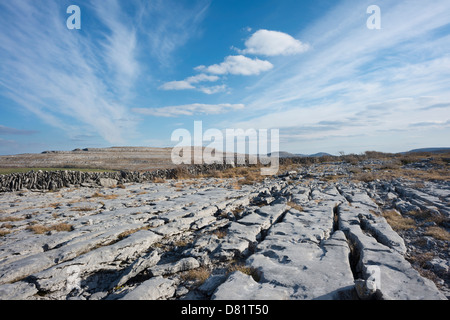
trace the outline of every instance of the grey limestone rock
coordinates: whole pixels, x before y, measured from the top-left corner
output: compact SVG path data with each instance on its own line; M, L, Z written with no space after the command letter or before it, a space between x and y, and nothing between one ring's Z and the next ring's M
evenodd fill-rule
M167 299L171 297L175 294L176 288L176 284L174 280L167 279L160 276L159 277L155 277L148 280L139 285L139 286L125 295L121 300L162 300Z

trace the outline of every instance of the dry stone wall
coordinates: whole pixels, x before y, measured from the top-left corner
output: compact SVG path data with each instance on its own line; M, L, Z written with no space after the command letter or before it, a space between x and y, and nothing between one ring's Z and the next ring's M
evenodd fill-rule
M214 170L222 170L232 166L221 164L213 164L209 165L196 165L170 169L160 169L152 171L143 172L129 171L105 172L91 172L69 171L64 170L58 171L32 171L24 173L15 173L4 175L0 175L0 192L4 192L19 191L23 189L34 190L55 190L67 187L77 187L82 186L86 187L93 186L110 186L115 184L132 183L140 183L153 180L156 178L171 179L177 178L180 174L186 174L193 175L206 174Z

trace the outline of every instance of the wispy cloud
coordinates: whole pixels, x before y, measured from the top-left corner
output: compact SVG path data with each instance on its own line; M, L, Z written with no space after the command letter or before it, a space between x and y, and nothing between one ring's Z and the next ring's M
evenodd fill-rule
M37 131L33 130L26 130L8 127L3 125L0 125L0 135L32 135L37 133Z
M194 104L174 106L170 106L159 108L134 108L133 111L134 112L145 115L149 115L159 117L172 117L187 116L191 116L195 114L202 114L211 115L222 114L231 111L244 109L242 108L246 107L242 104L201 104L198 103Z
M31 0L0 2L0 61L0 89L4 96L10 99L48 124L63 130L70 139L86 134L97 139L102 139L112 144L122 144L135 134L138 120L130 111L129 105L137 94L135 87L143 73L156 66L141 58L150 53L154 61L158 61L160 66L164 66L171 60L171 54L194 35L209 5L209 1L199 0L182 6L171 0L147 2L139 0L125 3L117 0L87 2L81 5L82 30L70 30L66 28L67 9L61 1L49 0L43 5ZM187 80L190 84L202 81L212 81L217 77L210 75L198 75ZM224 88L218 87L198 88L205 91L216 92ZM181 82L169 84L174 88L182 86Z
M118 0L108 0L106 1L92 3L95 11L100 20L107 28L103 35L105 40L100 45L104 54L104 62L108 65L110 74L113 74L115 80L118 85L114 87L122 90L129 90L139 73L139 64L136 57L137 41L137 31L133 26L131 17L125 16Z
M442 103L436 103L432 105L421 108L423 109L421 110L441 109L450 109L450 104L449 102L446 102Z
M6 96L13 100L51 125L65 130L69 136L78 134L85 131L94 132L110 143L120 143L124 141L124 134L132 128L134 122L129 116L126 107L117 94L124 94L124 86L130 87L137 71L138 62L134 59L135 35L133 30L122 24L123 16L117 1L113 0L107 2L109 12L108 19L99 11L101 19L108 27L104 38L97 43L93 40L83 35L82 31L67 29L65 23L65 8L57 1L47 1L45 6L37 6L34 1L0 2L0 17L4 30L0 34L0 54L2 62L0 69L0 83ZM124 49L123 43L130 45ZM109 69L102 68L106 64Z
M225 91L227 86L223 85L209 86L199 85L197 84L204 82L214 82L219 80L219 77L214 75L209 75L202 73L197 75L189 77L187 79L179 81L173 81L167 82L160 86L159 89L164 90L197 90L207 94L212 94Z
M450 125L450 120L446 120L448 121L428 121L412 123L408 126L413 127L449 127Z
M160 65L165 68L171 68L173 65L172 53L185 44L188 40L202 32L200 25L204 18L211 2L210 0L204 0L190 1L183 4L176 0L155 0L153 1L144 1L141 10L141 14L139 18L140 28L141 32L146 36L147 47L152 57L156 58Z

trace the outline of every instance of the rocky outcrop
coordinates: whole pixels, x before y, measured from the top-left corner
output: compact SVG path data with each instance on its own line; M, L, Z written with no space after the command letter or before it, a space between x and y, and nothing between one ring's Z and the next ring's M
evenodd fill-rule
M446 299L445 278L448 274L448 257L444 245L446 240L429 239L428 250L436 253L424 264L444 281L439 287L416 268L411 258L417 239L413 240L411 230L395 231L383 214L384 210L394 210L400 200L412 206L434 206L441 216L445 216L450 189L446 183L428 183L419 190L406 181L358 183L344 179L335 181L325 178L337 172L346 172L345 167L335 166L335 170L311 166L272 177L253 185L236 185L236 179L205 178L154 183L139 175L116 173L105 176L98 175L95 179L113 179L124 186L120 188L110 188L114 181L102 180L104 187L63 188L52 193L16 192L3 193L0 200L1 236L0 241L0 299L106 299L110 300L169 299L392 299ZM124 182L132 177L139 181ZM61 225L71 226L62 230Z

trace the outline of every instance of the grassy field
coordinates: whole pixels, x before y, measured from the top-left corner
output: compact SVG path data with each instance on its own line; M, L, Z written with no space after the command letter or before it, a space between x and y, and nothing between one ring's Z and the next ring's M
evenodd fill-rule
M45 171L70 171L91 172L115 172L115 170L99 169L79 168L0 168L0 174L22 173L29 172L33 170L36 171L40 170Z

